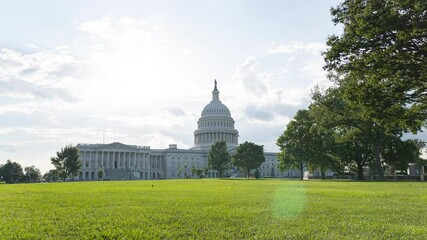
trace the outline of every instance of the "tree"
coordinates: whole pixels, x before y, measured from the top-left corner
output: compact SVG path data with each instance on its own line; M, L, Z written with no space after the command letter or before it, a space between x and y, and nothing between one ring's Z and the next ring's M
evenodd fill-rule
M1 175L4 182L9 183L18 183L24 180L24 175L22 167L19 163L13 162L11 160L7 160L6 164L0 166L0 177Z
M196 171L196 175L200 178L204 177L203 176L203 169L197 168Z
M230 155L227 150L227 146L225 141L218 141L211 145L211 148L208 157L208 166L212 169L217 170L219 174L219 177L222 177L223 175L224 170L229 166L230 162Z
M343 128L343 131L338 133L336 137L337 139L337 151L336 153L342 164L349 168L350 172L357 172L357 180L364 180L364 167L369 166L374 162L373 157L371 146L361 132L357 129L352 128L352 129Z
M65 182L66 178L73 178L78 175L79 171L81 167L81 163L79 159L79 152L78 148L71 145L68 145L60 151L56 153L57 156L51 158L51 162L55 167L58 173L62 180L63 181Z
M282 135L278 139L276 144L278 145L281 151L278 155L279 167L282 171L292 168L298 168L300 171L300 178L302 181L303 177L304 167L308 167L311 169L319 168L322 174L322 178L325 178L325 170L334 168L334 160L332 152L332 147L335 145L332 133L315 122L315 120L311 115L311 110L299 110L292 121L288 124L286 129Z
M236 154L232 157L232 163L233 165L238 167L243 170L246 176L249 176L249 174L252 169L259 168L261 164L265 161L264 151L264 147L261 145L257 145L251 142L246 141L238 146L236 150Z
M343 167L349 167L351 171L357 172L359 180L363 180L363 168L369 165L373 162L372 141L370 132L374 123L368 119L361 119L359 115L361 114L360 108L349 104L342 96L342 89L338 87L331 87L322 92L317 87L313 92L312 97L313 101L310 107L311 114L317 124L325 129L330 129L333 133L335 141L335 148L333 151L339 163L334 169L337 172L343 172ZM380 170L382 170L382 163L380 163Z
M56 169L52 169L50 170L43 175L43 179L48 182L56 182L60 180L62 178L60 178L57 170Z
M399 138L392 138L387 141L382 154L386 163L390 166L390 173L393 174L397 171L406 174L408 169L409 163L420 163L421 161L422 150L425 146L425 142L415 139L402 140Z
M309 133L312 123L309 116L308 110L299 110L293 120L288 124L286 129L282 135L278 139L276 144L280 147L280 151L278 154L279 168L283 171L293 168L298 168L300 171L300 179L303 180L304 166L308 165L309 160L308 155L308 148L304 145L309 142L311 137L310 137Z
M259 179L260 177L260 173L258 168L256 168L254 174L255 179ZM270 175L273 176L273 175L274 174Z
M391 136L400 137L402 133L410 131L416 133L426 124L427 108L427 66L427 20L426 15L427 1L419 1L393 0L388 1L374 0L346 0L337 7L332 9L333 22L345 26L342 36L332 36L328 38L327 44L329 48L324 54L326 64L325 69L329 71L329 76L339 87L342 94L342 98L350 108L358 108L355 116L364 126L360 128L369 139L372 145L376 168L380 179L384 179L382 164L382 154L386 139Z
M192 176L196 175L197 171L197 169L194 165L192 166L190 171Z
M100 171L99 169L97 173L98 177L98 180L101 180L104 176L104 172L101 168Z
M24 177L26 182L37 182L41 180L42 176L40 170L33 165L32 166L24 168L25 173Z

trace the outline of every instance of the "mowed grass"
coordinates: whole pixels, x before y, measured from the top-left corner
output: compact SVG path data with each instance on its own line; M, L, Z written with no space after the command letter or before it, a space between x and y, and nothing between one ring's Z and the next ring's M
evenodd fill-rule
M427 239L427 183L419 182L362 182L271 180L241 180L196 179L185 180L87 182L36 184L0 185L0 239L181 239Z

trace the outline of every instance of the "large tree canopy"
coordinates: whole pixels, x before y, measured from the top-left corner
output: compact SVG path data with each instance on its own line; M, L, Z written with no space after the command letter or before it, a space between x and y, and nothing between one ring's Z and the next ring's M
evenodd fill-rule
M211 145L211 148L208 157L208 163L209 167L218 171L219 175L219 177L222 177L223 173L224 170L229 166L230 162L230 155L227 150L227 146L225 141L218 141Z
M42 176L40 170L33 165L32 166L26 167L24 168L25 172L25 176L24 174L25 180L27 182L37 182L41 180Z
M313 122L309 114L308 110L299 110L292 121L288 124L286 129L282 135L278 138L277 143L280 149L278 156L279 164L279 168L283 171L287 169L294 168L298 168L300 171L300 175L301 181L303 178L304 166L308 165L310 156L307 145L310 141L310 129L313 124Z
M68 178L73 178L78 175L78 173L81 167L81 163L79 159L79 149L76 147L69 145L62 149L56 153L57 156L51 158L51 162L55 167L59 176L60 176L63 181L65 181L67 177Z
M50 170L43 175L43 179L48 182L54 182L59 181L61 180L57 170L56 169L52 169Z
M376 0L347 0L331 10L334 23L343 25L344 31L341 36L330 36L327 42L329 48L324 54L326 63L325 69L329 71L329 77L337 84L342 101L351 112L351 116L344 116L344 120L350 119L361 126L360 130L371 142L378 174L380 179L384 178L381 162L383 158L381 154L388 138L399 138L403 132L416 132L426 125L427 105L427 1L393 0L388 1Z
M248 175L252 169L256 169L257 168L265 161L264 150L263 146L261 145L257 145L251 142L246 141L238 146L236 150L236 154L232 157L232 164L238 167L245 172L246 176L248 176Z
M7 160L6 164L2 165L0 165L0 181L4 181L7 183L18 183L22 181L23 181L24 177L23 169L21 165L18 163L10 161L12 160Z
M306 166L312 169L317 168L321 170L322 176L324 179L326 170L335 168L333 153L335 143L332 132L316 123L311 110L299 110L292 121L288 124L286 129L282 135L278 138L277 143L281 151L278 155L279 163L279 168L283 171L290 168L299 168L300 172L300 178L303 178L304 167Z
M413 114L426 109L427 97L427 1L417 0L347 0L331 10L334 23L344 25L344 33L340 36L331 36L326 43L330 48L325 54L326 68L337 81L350 80L347 84L358 88L358 91L348 91L347 93L352 99L365 106L371 106L381 111L377 114L391 110L398 105L414 110ZM389 113L397 113L393 111Z

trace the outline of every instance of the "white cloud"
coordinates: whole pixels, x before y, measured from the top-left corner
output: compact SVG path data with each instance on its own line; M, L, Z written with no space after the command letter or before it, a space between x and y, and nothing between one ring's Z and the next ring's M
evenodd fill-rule
M103 131L106 132L105 142L119 141L127 144L148 145L154 148L166 148L171 143L177 143L181 147L190 147L192 142L192 133L196 127L197 115L193 114L202 111L195 104L202 98L207 103L206 94L198 90L199 85L189 83L188 78L194 70L186 58L191 55L192 49L176 40L175 36L165 32L165 27L132 18L104 18L80 24L78 30L81 35L78 40L79 48L73 49L63 46L48 50L35 48L29 53L8 49L0 49L0 98L7 100L0 103L0 135L8 139L8 143L0 141L0 155L11 159L25 165L33 164L25 153L36 151L31 157L43 171L50 168L49 157L62 147L69 144L102 142ZM180 108L185 105L185 112Z
M85 22L79 25L78 30L85 32L91 35L100 35L102 36L110 32L111 22L111 18L107 17L105 17L103 18L91 21Z
M268 51L271 54L289 54L302 51L308 53L315 54L319 54L326 49L326 45L324 43L316 42L305 43L297 41L293 41L289 43L269 48Z
M245 59L244 62L237 67L236 72L234 78L242 83L245 90L248 92L252 93L254 95L261 95L266 93L267 91L267 86L262 80L256 70L257 65L259 64L254 56L250 56Z
M69 86L73 83L73 72L76 72L75 67L76 63L75 59L71 56L67 48L63 47L59 47L52 50L24 54L8 49L0 49L0 59L2 63L0 66L0 96L5 96L13 98L36 99L61 99L67 101L71 101L75 100L68 90Z

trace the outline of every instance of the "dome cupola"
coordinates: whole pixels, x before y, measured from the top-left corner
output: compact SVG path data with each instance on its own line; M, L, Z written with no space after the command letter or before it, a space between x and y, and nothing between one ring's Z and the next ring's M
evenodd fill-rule
M219 98L219 92L217 86L217 82L215 79L215 84L214 88L212 92L212 99L209 104L205 106L198 121L198 129L194 133L194 145L193 149L202 149L209 150L211 145L215 142L223 140L227 143L227 147L230 149L237 147L238 141L238 131L234 127L234 123L235 123L227 106L222 103Z
M205 106L203 110L201 115L203 116L212 115L224 115L231 116L230 112L227 106L226 106L220 101L219 96L219 92L217 88L217 83L215 79L215 86L213 91L212 92L212 99L210 103Z

